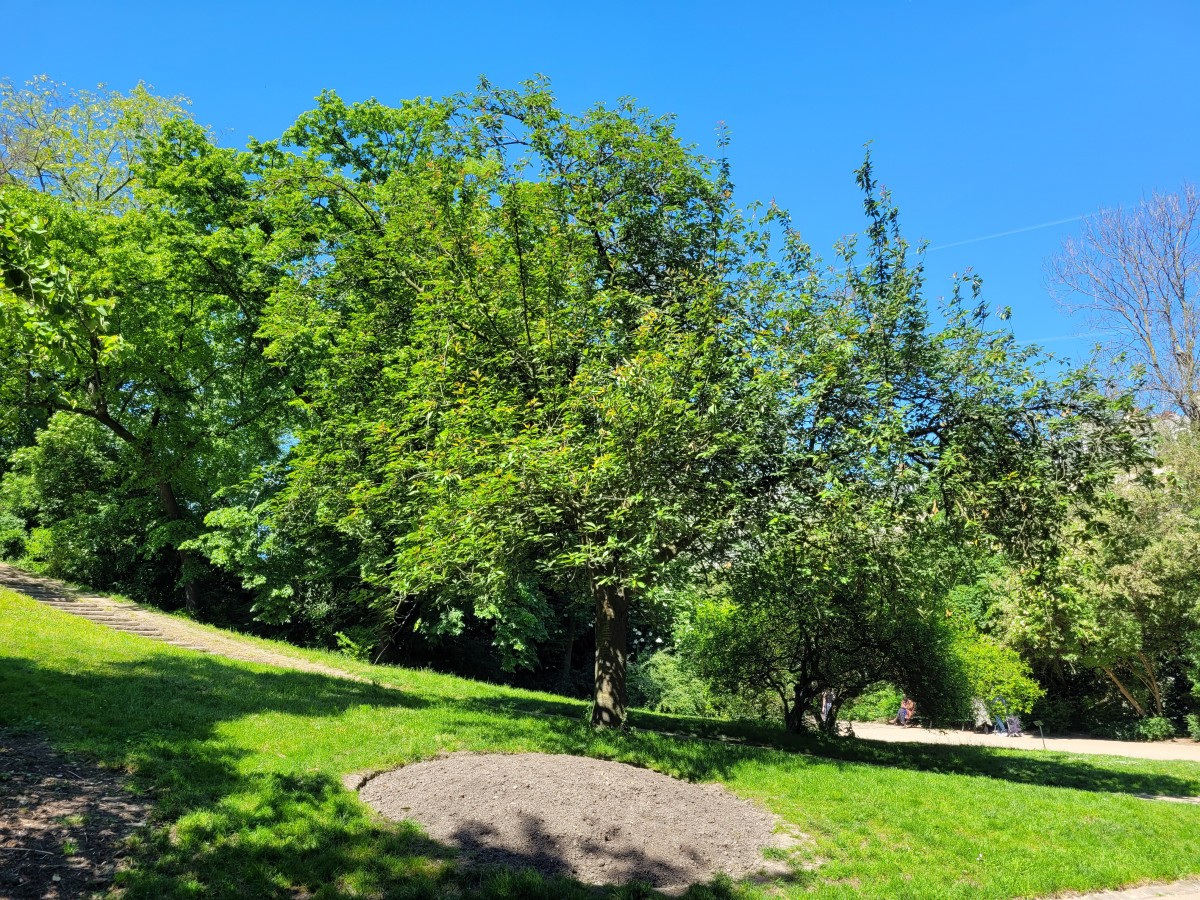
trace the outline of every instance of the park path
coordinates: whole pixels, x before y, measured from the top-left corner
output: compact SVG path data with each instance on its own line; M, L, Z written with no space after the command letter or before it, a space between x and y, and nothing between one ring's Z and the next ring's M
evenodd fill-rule
M1171 900L1197 900L1200 896L1200 880L1191 879L1169 884L1154 884L1122 890L1107 891L1082 895L1063 895L1063 900L1152 900L1152 898L1171 898Z
M852 727L856 737L867 740L895 743L946 744L1016 749L1030 751L1047 750L1079 754L1119 756L1158 760L1172 760L1200 762L1200 742L1183 739L1159 742L1136 742L1100 739L1047 736L1044 740L1036 734L1010 738L1006 735L982 734L967 731L908 728L883 724L855 722Z
M55 580L29 574L0 562L0 586L23 594L52 607L81 617L116 630L156 640L179 647L239 660L358 681L366 681L346 671L265 648L251 641L215 633L194 623L127 601L91 594L75 589Z

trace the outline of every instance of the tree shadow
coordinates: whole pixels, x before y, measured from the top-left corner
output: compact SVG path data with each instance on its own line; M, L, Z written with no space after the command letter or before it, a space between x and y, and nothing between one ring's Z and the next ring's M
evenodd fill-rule
M627 733L593 731L583 705L530 698L466 698L388 688L306 672L256 669L199 654L157 654L143 658L96 662L74 669L65 655L55 664L36 664L24 658L0 657L0 724L45 733L56 747L131 773L133 786L146 791L154 806L152 824L134 848L138 865L122 875L120 886L128 897L288 897L339 898L357 896L508 898L596 897L597 890L571 879L553 842L530 833L531 852L505 856L468 867L457 865L458 850L423 837L413 824L387 824L372 816L338 781L339 772L269 772L222 731L227 723L265 713L332 719L361 706L434 711L447 734L481 727L500 746L534 746L541 751L603 757L646 766L695 782L730 779L741 765L788 751L795 759L985 777L1026 784L1130 794L1195 794L1200 777L1155 770L1151 764L1133 771L1101 758L1085 761L976 747L881 745L863 741L781 735L777 745L761 747L763 732L741 732L727 723L710 723L716 734L685 734L689 721L637 715L635 724L669 726L676 736L635 729ZM632 854L614 856L615 879L672 877L669 870ZM741 888L719 881L690 888L687 897L736 897ZM653 895L649 888L636 882L603 893L626 897ZM460 845L470 852L485 843L481 828L461 834Z
M573 879L556 858L560 848L542 835L531 834L539 849L527 858L500 855L463 867L459 849L428 839L414 823L387 823L372 814L331 772L269 772L250 764L250 753L222 734L223 724L272 711L302 717L335 717L362 706L409 709L445 708L449 727L456 711L466 712L462 702L299 671L256 671L219 658L191 654L116 661L79 671L0 655L0 727L45 734L58 750L131 774L129 785L152 803L151 821L131 846L135 865L118 876L118 887L126 898L343 898L369 896L432 898L448 895L493 900L659 896L643 883L599 890ZM558 720L564 726L550 730L548 751L585 752L588 732ZM717 882L689 890L689 897L733 898L741 892L734 885ZM511 728L518 737L522 722L497 719L498 733ZM629 863L613 879L650 868ZM462 847L472 851L481 845L464 832Z
M799 757L942 774L974 776L1044 787L1059 787L1093 792L1164 796L1200 796L1200 764L1137 760L1133 769L1125 759L1096 756L1083 760L1077 755L964 745L922 744L888 744L854 738L794 734L764 725L687 719L636 711L630 715L631 728L624 736L598 739L618 742L633 763L647 754L638 750L639 745L651 746L655 768L695 782L730 778L737 764L762 752L785 752ZM594 752L579 705L507 698L502 707L476 699L462 700L463 706L506 712L514 722L527 715L529 722L550 718L560 718L558 752Z

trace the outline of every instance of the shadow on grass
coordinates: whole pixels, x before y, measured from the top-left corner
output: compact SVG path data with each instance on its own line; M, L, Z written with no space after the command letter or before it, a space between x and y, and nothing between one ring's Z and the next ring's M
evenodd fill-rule
M595 898L598 890L561 876L554 859L494 859L490 865L459 866L456 851L427 838L411 823L388 824L375 819L340 783L335 772L292 773L247 771L246 751L221 735L221 724L273 711L299 716L332 717L362 706L418 709L446 702L301 671L254 671L209 656L154 656L73 673L17 658L0 657L0 725L45 733L57 747L133 774L133 786L146 791L153 805L152 828L142 832L133 849L134 866L119 878L126 898L361 897L431 898L449 896L490 900ZM744 893L726 881L693 888L686 897L728 900ZM551 743L562 743L563 752L579 752L587 738L581 728L551 729ZM623 898L659 896L641 884L632 884L602 893ZM504 864L535 865L549 874L507 868ZM522 725L496 717L499 730Z
M1200 796L1200 765L1138 759L1132 765L1125 759L1096 756L1083 761L1077 756L963 745L917 744L886 744L852 738L793 734L763 725L678 718L637 711L631 713L631 738L654 742L655 767L690 780L728 779L735 764L753 753L778 751L839 762L989 778L1023 784L1110 793L1182 796ZM507 697L502 708L476 699L461 701L466 705L495 712L506 710L510 716L559 717L569 722L562 734L576 733L582 723L579 705Z

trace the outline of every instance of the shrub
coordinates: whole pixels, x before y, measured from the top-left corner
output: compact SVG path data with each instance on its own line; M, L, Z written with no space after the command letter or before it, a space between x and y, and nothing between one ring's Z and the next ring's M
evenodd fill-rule
M714 714L715 710L709 686L685 667L677 656L665 651L658 651L644 660L633 663L629 668L630 703L652 711L695 716L706 716Z
M1174 737L1176 733L1174 726L1168 719L1161 717L1150 717L1139 722L1136 727L1136 737L1141 740L1152 741L1168 740Z
M902 692L891 684L881 683L872 687L859 697L849 703L842 711L842 717L851 721L874 721L891 719L896 715L903 697Z
M26 540L28 536L25 527L25 523L19 518L6 510L0 510L0 559L16 560L24 556Z
M1017 652L972 629L962 632L955 643L955 649L962 663L972 695L982 701L992 717L1014 714L1027 715L1045 692L1033 677L1028 665Z
M1188 714L1186 717L1187 729L1190 736L1193 740L1200 741L1200 715L1194 714Z

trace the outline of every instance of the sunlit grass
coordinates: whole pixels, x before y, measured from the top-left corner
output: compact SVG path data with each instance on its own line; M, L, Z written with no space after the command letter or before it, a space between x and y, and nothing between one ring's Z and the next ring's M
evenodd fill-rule
M585 703L420 671L365 666L337 656L271 644L273 649L345 668L378 682L369 684L215 658L112 631L0 590L0 724L41 731L57 746L128 771L154 801L154 827L137 850L137 865L121 882L129 897L588 897L591 890L567 881L543 879L529 873L459 868L450 850L427 839L416 828L379 822L339 781L345 773L387 768L453 750L528 751L583 754L627 761L693 780L724 782L738 794L758 800L813 840L798 850L796 863L821 863L775 886L717 884L693 890L694 897L764 896L1015 897L1176 878L1200 871L1200 807L1145 801L1135 793L1200 794L1200 764L972 748L795 739L770 729L638 713L634 726L781 745L768 748L640 730L627 734L595 733L585 725ZM636 897L646 892L633 886L615 894Z

